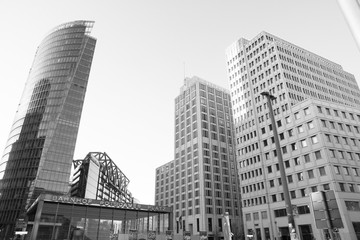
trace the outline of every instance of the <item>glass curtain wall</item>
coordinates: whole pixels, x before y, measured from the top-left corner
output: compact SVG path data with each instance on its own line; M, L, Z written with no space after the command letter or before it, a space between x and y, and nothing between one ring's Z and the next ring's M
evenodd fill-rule
M120 240L151 239L165 239L165 231L169 230L169 217L170 213L165 213L105 208L86 206L77 206L69 204L44 203L39 223L38 231L36 239L40 240L75 239L89 240L116 239ZM35 212L30 215L28 219L35 219ZM27 231L31 232L32 227L30 224ZM31 239L29 233L27 239Z

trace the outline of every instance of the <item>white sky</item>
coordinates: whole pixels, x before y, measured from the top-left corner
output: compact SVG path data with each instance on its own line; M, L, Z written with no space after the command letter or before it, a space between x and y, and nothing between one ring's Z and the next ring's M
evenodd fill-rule
M174 151L174 99L179 93L184 77L184 61L186 77L196 75L221 86L228 88L228 82L226 72L225 49L240 37L251 39L262 31L266 31L326 58L342 65L345 70L354 74L359 83L360 76L360 54L336 0L230 0L226 1L214 0L134 0L80 1L66 0L58 1L21 0L17 1L0 1L0 62L1 70L0 93L0 153L4 149L10 129L37 47L45 35L54 27L65 22L76 20L95 20L92 36L98 38L84 106L74 159L84 158L89 151L104 151L111 157L130 180L129 189L140 202L146 204L154 204L155 168L173 159Z

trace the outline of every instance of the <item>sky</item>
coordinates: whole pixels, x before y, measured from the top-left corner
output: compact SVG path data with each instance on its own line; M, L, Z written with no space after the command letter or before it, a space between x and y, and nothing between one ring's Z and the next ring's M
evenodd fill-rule
M144 204L154 204L155 182L155 169L174 159L174 100L180 92L184 77L197 76L225 88L229 87L226 69L225 51L227 47L241 37L251 40L263 30L341 65L345 71L352 73L360 84L360 53L336 0L224 0L109 0L105 1L85 0L40 1L40 0L0 1L0 69L0 152L4 149L21 95L38 45L50 30L60 24L76 20L94 20L95 24L91 35L97 38L97 42L81 119L74 159L82 159L90 152L95 151L106 152L122 171L130 180L129 189L137 200Z

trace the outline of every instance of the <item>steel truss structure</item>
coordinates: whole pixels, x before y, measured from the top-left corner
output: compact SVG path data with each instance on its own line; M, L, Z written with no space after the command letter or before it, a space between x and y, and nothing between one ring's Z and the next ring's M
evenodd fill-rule
M131 193L127 188L130 181L125 175L106 153L98 152L91 152L82 160L74 160L73 163L75 170L71 191L71 196L85 197L85 193L89 190L87 186L87 182L90 181L89 178L97 177L97 184L96 189L92 190L97 193L95 199L102 200L111 201L115 201L123 203L133 203L134 199ZM90 171L90 164L95 163L98 167L97 176L90 176L95 174Z

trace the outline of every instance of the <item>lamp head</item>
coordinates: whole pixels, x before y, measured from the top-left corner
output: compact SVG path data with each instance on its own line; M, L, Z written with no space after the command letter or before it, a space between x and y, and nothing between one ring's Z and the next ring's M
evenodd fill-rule
M276 98L276 97L272 95L268 92L264 91L265 92L261 92L260 94L267 97L267 95L270 99L271 100L277 99Z

